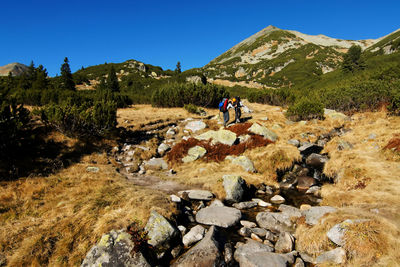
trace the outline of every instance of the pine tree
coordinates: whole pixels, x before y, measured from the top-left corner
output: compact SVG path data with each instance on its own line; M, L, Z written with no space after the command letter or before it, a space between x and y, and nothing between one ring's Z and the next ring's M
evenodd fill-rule
M109 91L114 93L115 92L119 92L120 90L118 79L114 68L112 65L109 71L106 83L106 86Z
M353 72L357 70L361 70L365 68L365 62L363 57L362 56L362 51L360 46L354 45L353 46L349 48L348 52L344 55L343 59L342 68L344 72Z
M181 73L181 63L178 61L176 65L176 67L175 71L177 74Z
M32 89L37 90L43 90L47 89L49 83L48 78L47 70L42 66L44 65L39 65L39 67L35 69L35 79L32 84Z
M69 64L68 58L66 57L65 56L64 62L61 67L61 85L60 83L61 89L71 90L75 90L75 83L74 83L71 71Z

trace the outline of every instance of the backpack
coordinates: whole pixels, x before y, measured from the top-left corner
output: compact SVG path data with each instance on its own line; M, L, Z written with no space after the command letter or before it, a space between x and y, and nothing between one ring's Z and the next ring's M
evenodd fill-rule
M229 98L223 98L221 102L219 104L219 109L221 112L225 112L227 111L228 99Z

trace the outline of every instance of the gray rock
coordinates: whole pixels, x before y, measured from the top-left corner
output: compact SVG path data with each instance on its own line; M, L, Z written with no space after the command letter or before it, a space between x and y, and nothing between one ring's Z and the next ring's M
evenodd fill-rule
M294 246L294 238L290 233L286 232L281 232L275 245L275 251L278 253L287 253L292 251Z
M308 190L311 187L317 183L317 180L312 177L307 176L297 177L297 183L296 188L300 191L304 192Z
M206 128L208 126L202 121L191 121L186 124L185 129L190 130L194 133L198 131Z
M344 246L346 242L345 242L344 238L343 238L347 229L350 225L367 221L369 221L364 219L362 220L352 220L348 219L346 220L333 226L327 233L327 237L338 246Z
M87 254L81 265L82 267L95 266L139 266L144 267L151 266L146 260L143 256L141 252L131 253L134 247L134 243L131 239L131 235L123 230L113 230L108 233L103 235L98 243L93 247L90 250Z
M217 131L210 130L200 135L193 137L199 140L212 140L211 143L213 144L222 143L220 144L225 144L230 146L234 144L237 138L236 134L228 130L221 129Z
M210 192L206 190L184 190L186 191L182 191L178 192L178 195L181 196L184 194L187 194L188 198L192 200L199 200L208 201L212 199L213 198L213 194Z
M299 147L300 146L300 142L298 140L294 139L290 139L289 141L288 139L288 144L290 144L294 146Z
M186 231L187 233L187 228L186 227L182 225L178 225L177 227L181 233L182 236L185 235Z
M339 140L338 143L337 149L340 150L349 150L353 148L353 145L352 144L348 142L343 140Z
M293 227L293 223L291 221L289 214L285 213L276 213L270 212L266 211L268 212L259 212L256 217L256 220L259 226L268 230L279 232L283 232L286 231L291 232Z
M311 153L306 159L306 164L310 165L311 167L316 168L322 170L325 164L328 160L328 158L329 157L325 156L315 153Z
M224 258L225 262L229 267L233 262L233 248L231 243L229 242L227 243L225 243L224 248Z
M255 123L247 130L255 134L261 135L265 138L273 142L275 142L277 139L277 134L263 126L262 126L257 123Z
M162 143L158 146L157 151L160 156L164 156L166 152L170 150L171 148L168 144L164 143Z
M282 196L278 195L276 195L274 196L269 200L273 203L276 204L281 204L285 202L285 200Z
M181 160L185 163L190 162L191 162L198 159L202 157L207 153L206 149L200 146L196 146L191 148L188 150L188 155Z
M315 144L308 143L304 143L306 144L301 145L298 149L300 153L306 156L307 156L313 153L320 153L322 150L324 148Z
M242 143L246 142L252 137L250 135L246 134L247 135L243 135L239 136L239 142Z
M95 173L99 172L100 169L98 167L88 166L86 169L86 171L90 172L94 172Z
M182 243L187 247L195 243L203 238L205 233L205 229L204 227L200 225L197 225L191 229L188 233L183 236Z
M254 166L254 163L247 157L242 155L242 156L235 157L231 156L232 157L227 157L228 160L231 160L232 164L238 165L242 167L245 171L250 172L256 172L256 170Z
M225 228L232 226L238 223L242 216L240 211L234 208L228 207L207 207L197 212L196 217L196 221L203 224L210 225L214 225L219 226Z
M233 204L233 208L234 207L240 210L243 209L247 209L255 207L259 204L258 203L253 201L245 201L247 202L242 202Z
M162 170L167 170L168 168L168 164L163 160L165 159L159 158L153 158L149 160L144 162L144 166L145 170L157 170L155 171Z
M321 187L317 186L313 186L309 188L306 192L306 194L312 194L316 196L319 196L320 194Z
M216 240L215 235L216 237L217 231L213 225L208 231L202 241L197 244L187 252L177 259L171 266L178 267L191 267L214 266L222 266L224 262L224 258L222 254L219 249L220 245Z
M161 215L155 211L151 211L149 219L144 229L148 232L147 237L149 238L148 243L156 249L157 253L165 251L170 248L170 242L177 238L179 235L179 230L174 227L168 220Z
M301 259L305 262L308 263L315 264L315 259L312 257L305 253L302 253L301 251L300 255Z
M305 267L305 264L302 259L298 257L295 262L294 267Z
M223 207L225 206L221 200L217 199L213 200L209 206L210 207Z
M332 207L326 206L314 206L307 210L301 212L306 218L306 223L310 225L316 225L321 217L322 217L326 214L335 212L336 210L337 209Z
M239 234L240 235L245 237L249 237L252 233L251 229L247 227L244 227L240 228L238 232Z
M281 204L278 209L279 210L283 213L285 213L289 215L289 217L294 218L292 217L299 218L302 216L301 210L295 207L283 204Z
M328 109L324 109L324 116L328 118L335 119L346 120L350 120L350 118L344 114L336 111L334 110Z
M172 202L179 203L181 202L181 198L177 196L172 194L171 196L170 194L170 198Z
M257 198L253 198L252 201L257 202L258 206L263 207L267 207L272 205L273 204L269 203Z
M250 238L251 236L251 239L256 241L262 243L263 241L259 236L254 233L251 233Z
M252 228L250 228L251 231L257 235L264 238L265 237L267 236L269 231L265 229L256 227Z
M173 258L177 258L181 253L183 249L184 248L180 245L178 245L178 246L174 248L171 250L171 254Z
M246 187L246 183L240 176L234 175L224 175L223 178L223 184L226 195L226 199L227 201L238 202L241 200L244 194L244 191Z
M343 264L346 260L346 251L342 248L337 248L326 252L325 252L318 256L315 261L318 265L320 263L324 263Z
M256 252L273 252L275 248L272 248L269 246L253 240L251 239L247 239L245 244L238 247L235 252L234 255L235 260L239 262L240 264L240 260L243 256L255 253Z
M169 128L166 133L166 136L170 136L168 137L176 135L176 133L174 129L173 128Z
M255 228L257 226L256 223L245 220L241 220L240 223L242 226L249 228Z

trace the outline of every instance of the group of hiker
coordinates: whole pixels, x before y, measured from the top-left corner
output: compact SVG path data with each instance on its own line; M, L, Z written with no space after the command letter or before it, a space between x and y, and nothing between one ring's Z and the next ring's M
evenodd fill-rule
M236 96L238 97L234 97L231 99L227 98L223 98L222 100L219 104L219 111L223 113L223 117L224 127L226 127L229 121L229 109L233 108L235 111L235 122L238 123L240 122L241 112L241 107L244 107L240 99L240 97Z

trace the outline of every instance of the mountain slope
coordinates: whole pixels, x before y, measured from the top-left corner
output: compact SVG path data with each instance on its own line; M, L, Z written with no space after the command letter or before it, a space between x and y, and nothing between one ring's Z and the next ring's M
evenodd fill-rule
M241 42L210 62L203 69L210 80L215 83L220 83L222 79L228 81L232 84L246 83L252 87L270 87L275 88L296 86L306 81L319 80L321 75L332 71L339 67L343 56L352 45L358 45L364 50L379 44L386 40L386 42L393 41L393 35L399 34L399 31L393 33L381 38L374 40L342 40L328 37L324 35L308 35L296 31L284 30L269 25L268 27Z
M20 63L11 63L0 67L0 76L8 76L10 72L14 76L18 76L22 74L28 70L28 66L25 65Z

